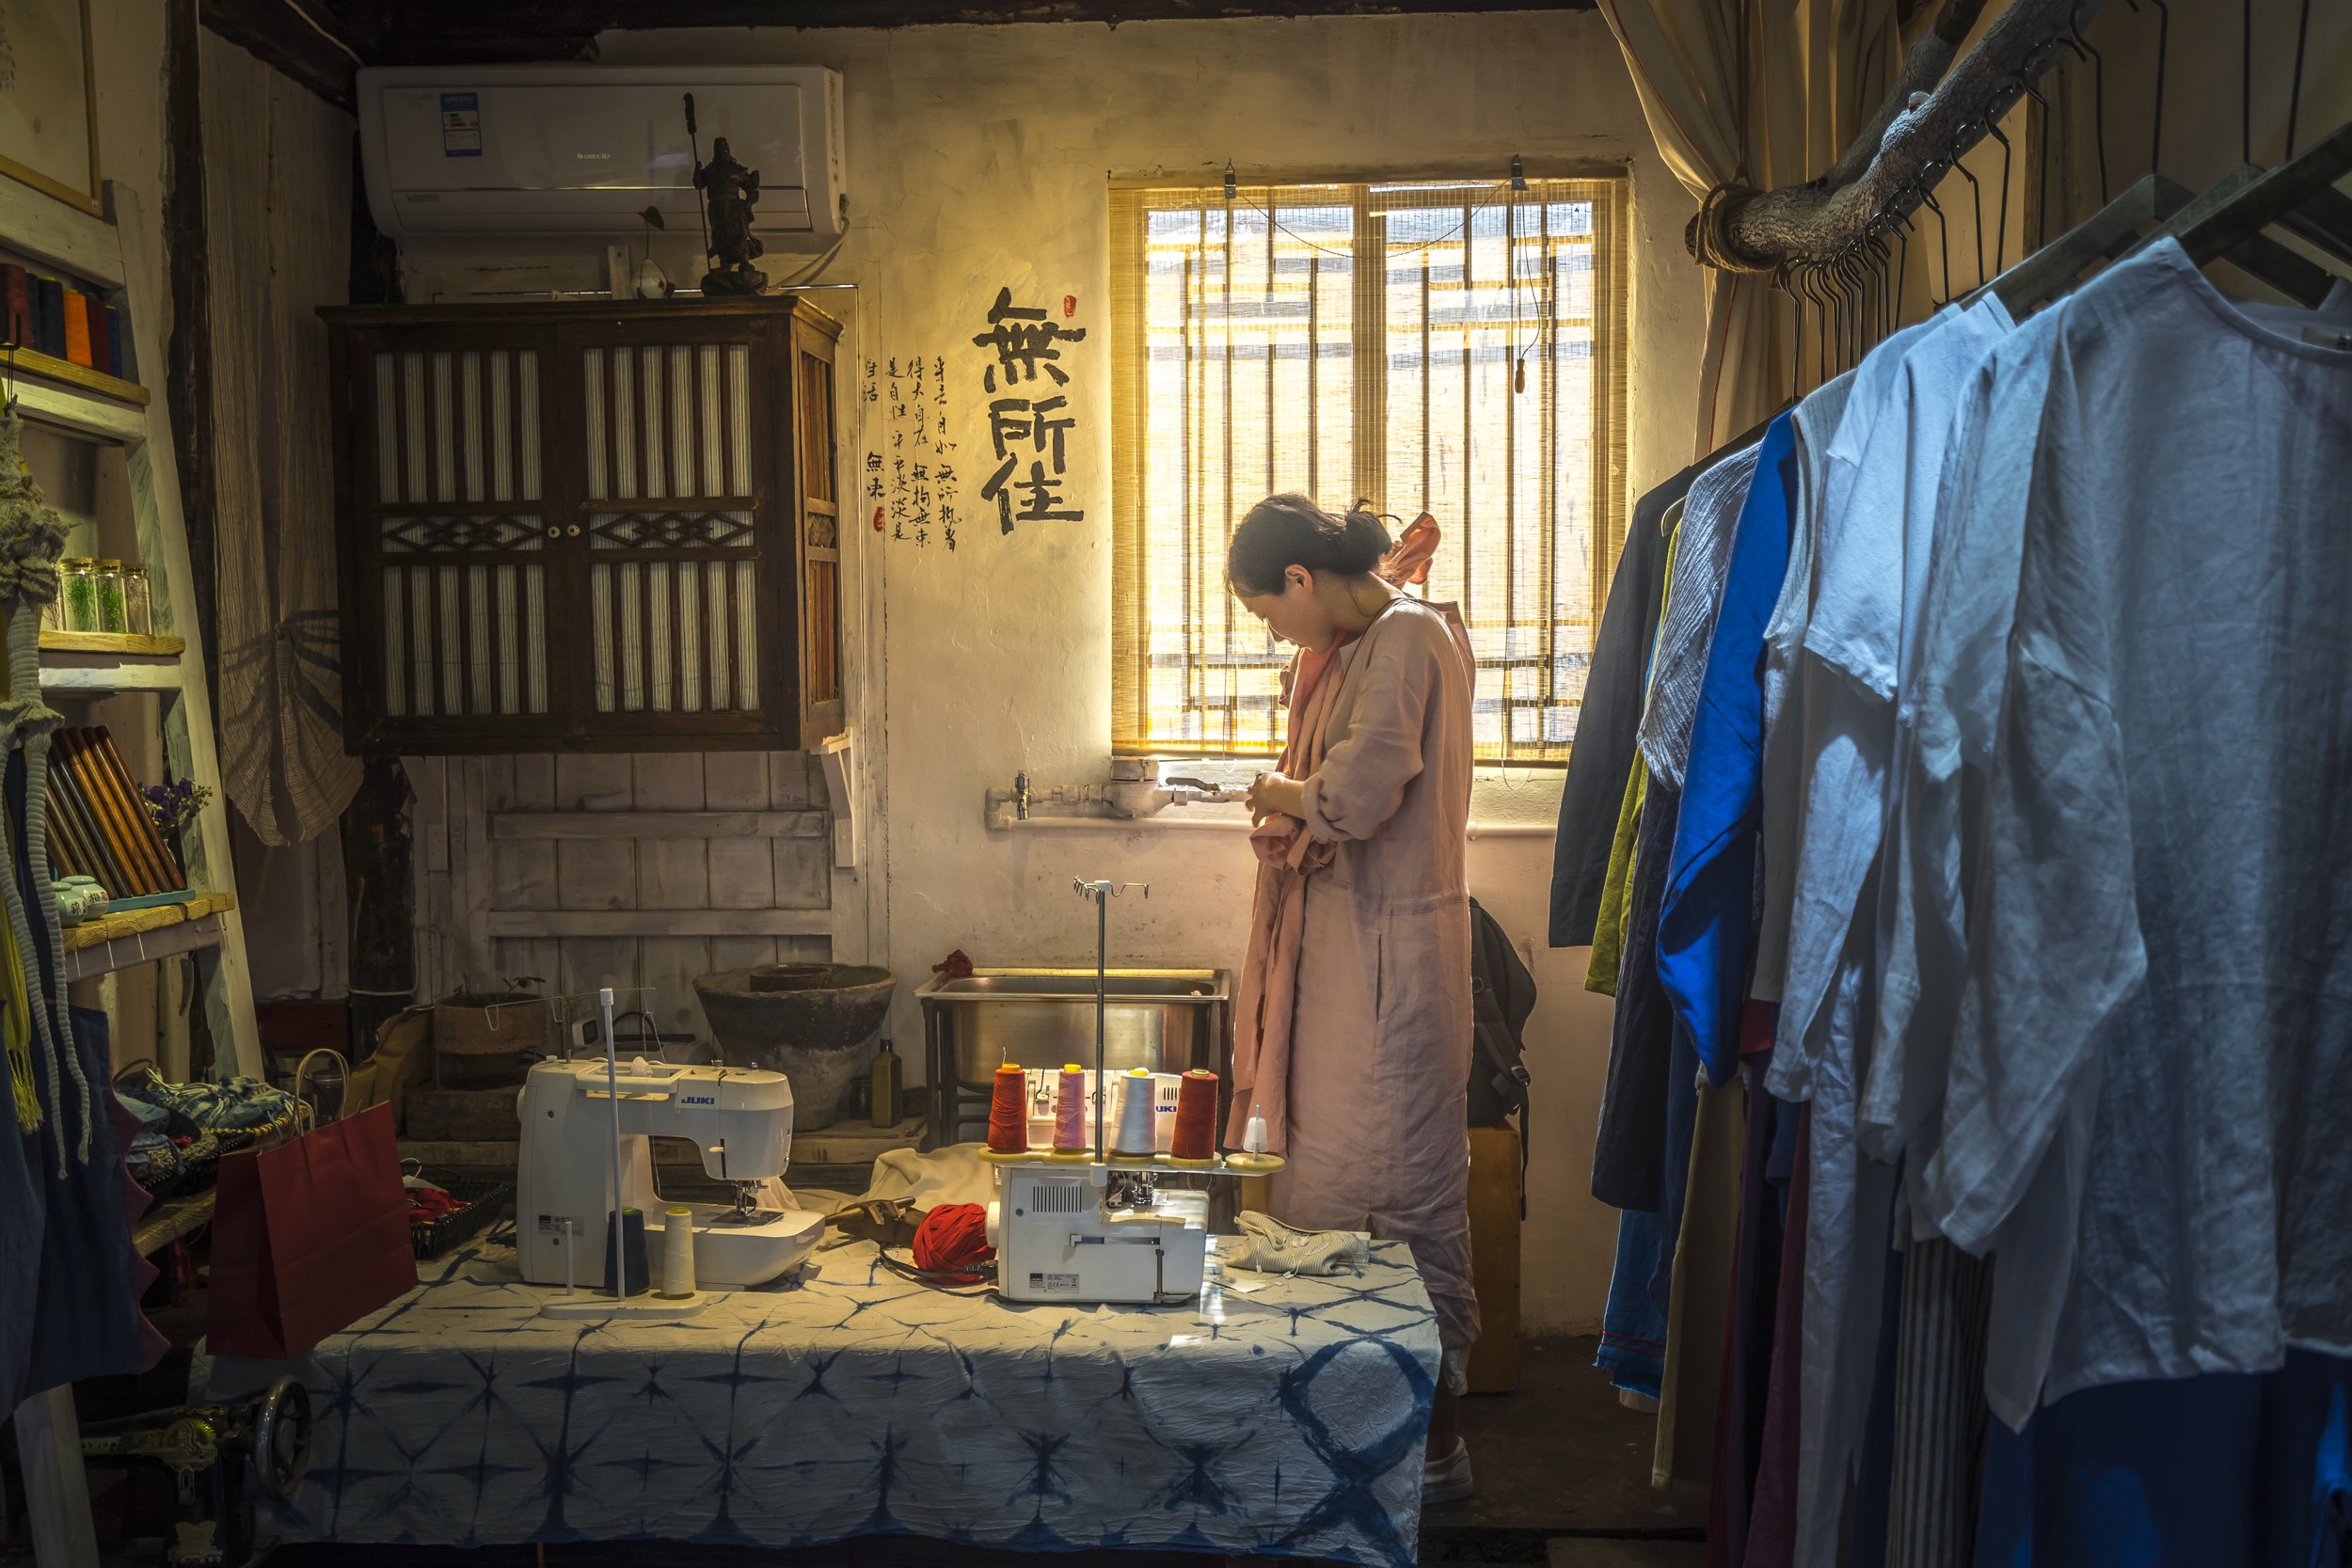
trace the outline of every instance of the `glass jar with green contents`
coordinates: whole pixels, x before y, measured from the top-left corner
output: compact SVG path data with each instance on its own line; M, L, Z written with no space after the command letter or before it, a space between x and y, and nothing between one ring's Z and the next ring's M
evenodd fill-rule
M97 589L94 562L87 558L66 558L59 562L60 591L62 606L61 628L68 631L84 632L98 630Z
M132 634L141 636L153 635L153 626L151 586L147 569L143 564L130 564L123 570L126 629Z
M103 632L119 634L126 631L125 588L122 562L117 559L105 558L96 561L94 572L97 625L93 629Z

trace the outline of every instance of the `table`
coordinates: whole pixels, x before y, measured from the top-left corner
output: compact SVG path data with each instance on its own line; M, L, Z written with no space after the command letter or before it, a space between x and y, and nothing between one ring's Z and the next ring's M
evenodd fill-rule
M660 1539L758 1545L818 1545L863 1534L913 1533L975 1545L1035 1551L1119 1546L1334 1559L1407 1567L1416 1560L1422 1451L1440 1354L1432 1306L1402 1243L1376 1243L1364 1275L1319 1280L1217 1272L1196 1304L1160 1309L1012 1304L936 1291L889 1273L869 1243L820 1252L794 1282L719 1296L699 1318L666 1324L539 1317L551 1290L520 1283L509 1246L482 1244L421 1268L421 1288L319 1346L295 1368L312 1395L318 1423L308 1478L287 1504L264 1503L261 1529L295 1541L468 1546L578 1540ZM283 1365L199 1356L191 1373L195 1398L218 1401L256 1393Z

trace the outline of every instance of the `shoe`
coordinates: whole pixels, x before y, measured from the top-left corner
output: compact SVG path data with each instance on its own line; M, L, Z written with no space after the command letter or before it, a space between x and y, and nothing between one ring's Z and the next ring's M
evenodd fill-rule
M1424 1508L1466 1500L1473 1495L1475 1489L1470 1460L1465 1440L1458 1440L1447 1458L1424 1462L1422 1503Z

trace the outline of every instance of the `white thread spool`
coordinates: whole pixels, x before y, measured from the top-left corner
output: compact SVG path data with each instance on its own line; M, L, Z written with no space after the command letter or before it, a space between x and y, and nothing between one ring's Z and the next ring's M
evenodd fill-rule
M696 1291L692 1248L691 1210L684 1206L674 1206L666 1209L661 1296L673 1300L691 1298Z
M1270 1141L1267 1120L1254 1104L1247 1123L1244 1143L1244 1152L1254 1156L1264 1155Z
M1117 1154L1148 1157L1155 1151L1154 1122L1157 1085L1146 1069L1137 1069L1125 1075L1121 1082L1118 1124L1114 1150Z

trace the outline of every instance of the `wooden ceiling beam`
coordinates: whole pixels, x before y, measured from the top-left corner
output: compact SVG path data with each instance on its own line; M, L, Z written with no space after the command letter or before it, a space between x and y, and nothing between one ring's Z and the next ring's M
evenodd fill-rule
M508 0L489 6L478 0L358 0L381 9L378 47L384 63L434 63L470 60L570 59L580 57L601 31L688 27L892 28L922 25L1086 23L1111 24L1136 21L1386 15L1591 9L1596 0L1302 0L1274 5L1251 0Z
M200 0L200 16L205 27L245 49L273 68L326 100L348 110L355 105L354 76L365 49L336 0L299 0L300 9L288 0Z

